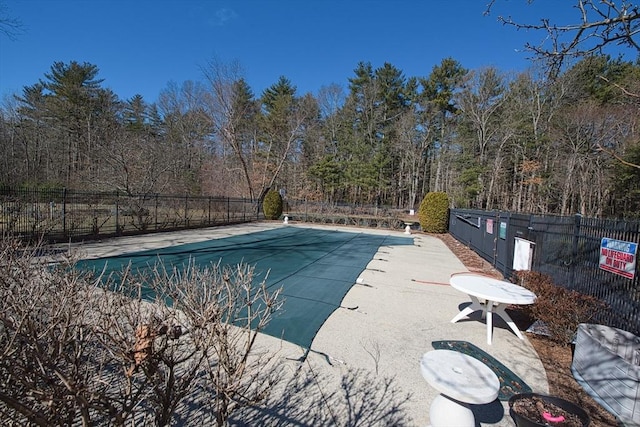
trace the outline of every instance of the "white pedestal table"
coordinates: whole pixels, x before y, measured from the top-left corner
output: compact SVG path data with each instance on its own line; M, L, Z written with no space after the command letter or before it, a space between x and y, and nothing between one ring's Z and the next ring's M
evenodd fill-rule
M475 427L475 418L468 404L484 404L492 402L498 397L500 384L497 376L489 367L477 359L459 352L448 350L434 350L424 354L420 361L420 367L423 378L440 393L432 402L429 414L431 427L448 427L452 426L461 427Z
M525 339L505 310L508 305L526 305L535 303L536 295L532 292L515 284L486 276L470 273L452 275L450 279L451 286L456 289L469 295L472 303L452 319L450 323L454 323L476 311L481 310L486 318L487 330L487 343L492 344L493 318L493 313L499 315L508 325L518 338ZM480 299L486 300L484 304L480 303Z

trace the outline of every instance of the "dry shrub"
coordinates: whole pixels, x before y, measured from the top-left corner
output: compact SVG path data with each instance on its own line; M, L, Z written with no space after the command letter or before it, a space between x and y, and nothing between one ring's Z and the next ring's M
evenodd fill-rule
M537 297L536 302L528 307L531 317L544 323L547 328L550 340L566 345L572 341L577 330L578 324L588 322L600 311L606 308L606 304L597 298L574 291L555 284L550 276L538 272L526 271L519 271L514 274L517 283L535 293Z
M76 256L63 257L58 263L50 264L44 247L27 247L15 240L2 238L0 242L0 418L4 425L227 425L232 414L243 407L262 404L281 375L277 352L256 343L257 337L281 306L280 290L269 290L265 281L255 280L254 268L248 265L224 266L216 264L200 267L192 260L182 267L166 268L160 263L146 274L136 274L128 267L107 277L97 278L76 268Z
M279 352L279 348L261 340L259 334L282 307L281 291L268 288L265 275L260 279L253 266L242 263L231 267L215 263L200 267L193 258L185 265L174 267L160 263L145 273L135 274L130 266L103 278L81 271L72 252L53 265L45 247L26 247L16 240L0 238L0 415L1 425L15 426L104 425L114 426L143 425L165 426L180 425L355 425L408 425L402 408L409 399L393 386L393 381L361 372L345 374L337 391L331 389L333 374L323 381L303 358L299 361L287 360ZM297 388L291 388L288 379L299 383Z

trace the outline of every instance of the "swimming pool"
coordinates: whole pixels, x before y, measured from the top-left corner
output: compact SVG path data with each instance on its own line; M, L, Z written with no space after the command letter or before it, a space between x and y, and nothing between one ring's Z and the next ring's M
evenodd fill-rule
M340 307L343 299L380 247L394 245L413 245L413 238L336 230L285 226L267 230L198 242L182 244L158 249L127 253L115 256L80 261L76 268L101 270L105 268L107 273L120 271L131 263L132 271L144 271L150 269L160 261L166 266L180 267L191 262L199 266L204 266L219 262L223 265L234 265L243 263L255 266L255 280L264 280L270 289L282 288L283 306L262 332L283 339L308 349L316 334L327 318Z

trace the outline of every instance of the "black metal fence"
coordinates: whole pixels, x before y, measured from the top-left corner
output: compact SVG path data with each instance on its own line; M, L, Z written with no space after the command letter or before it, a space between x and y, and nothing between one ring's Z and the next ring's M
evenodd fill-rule
M25 239L37 240L41 238L49 242L76 240L101 237L126 235L245 222L260 219L262 215L258 202L240 198L179 196L151 194L124 195L120 193L108 192L101 193L76 191L64 189L47 190L37 189L3 189L0 193L0 231L4 234L10 234Z
M623 276L623 265L631 258L637 260L637 253L632 257L627 257L624 251L614 251L614 256L606 257L602 249L607 239L629 243L637 250L640 240L640 222L586 218L580 215L569 217L514 214L506 212L452 209L450 213L449 232L458 240L467 245L495 267L506 277L511 277L514 270L514 254L516 263L523 263L522 256L528 256L531 270L547 274L552 277L555 283L581 293L594 296L606 302L610 308L595 320L601 323L627 330L640 336L640 287L639 280L640 270L636 261L634 270L625 273L630 277ZM612 265L601 264L601 257ZM529 252L518 250L529 246Z
M567 217L514 214L504 212L454 209L450 211L449 232L488 261L506 277L511 277L514 270L514 255L522 244L530 249L528 261L532 270L550 275L557 284L599 298L611 307L598 321L640 335L640 272L637 261L631 279L601 268L603 238L613 239L638 245L640 238L640 222L634 222L594 219L580 216ZM3 189L0 193L0 232L32 240L44 239L49 242L90 239L238 223L264 219L259 202L241 198L178 196L152 194L124 195L120 193L97 193L66 190ZM285 214L291 215L294 221L327 223L382 228L401 229L407 225L408 212L379 206L332 205L290 200L285 203ZM521 252L515 262L523 262ZM413 228L420 228L416 220Z
M323 224L331 224L372 228L401 229L405 228L408 220L408 211L381 205L357 205L321 202L302 200L285 200L282 213L295 221ZM412 228L419 229L417 217Z

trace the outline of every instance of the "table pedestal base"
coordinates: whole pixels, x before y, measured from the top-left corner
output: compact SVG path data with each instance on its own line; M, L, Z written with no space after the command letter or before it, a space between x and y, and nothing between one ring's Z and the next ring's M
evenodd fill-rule
M460 427L475 427L475 418L473 412L466 406L440 393L433 401L431 405L429 414L430 420L430 425L433 427L449 427L453 426Z
M476 311L482 311L482 318L486 318L487 328L487 343L492 345L493 315L494 313L502 318L519 339L524 340L524 338L518 329L515 323L505 311L507 304L496 304L492 301L486 301L485 304L481 304L478 298L470 296L472 303L455 316L450 323L454 323Z
M411 234L411 225L414 223L405 223L405 230L404 234Z

